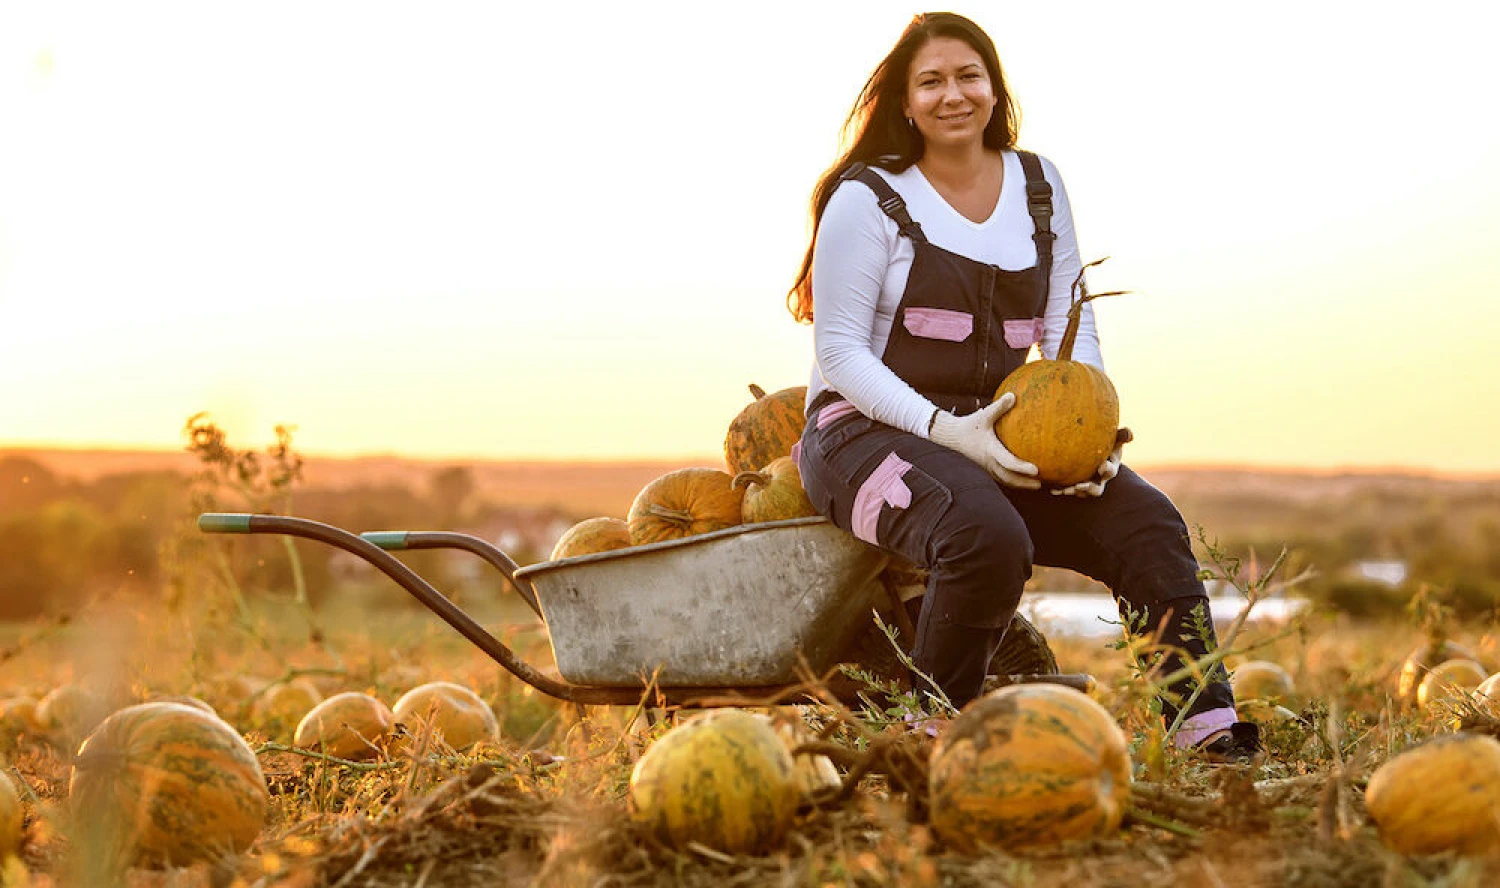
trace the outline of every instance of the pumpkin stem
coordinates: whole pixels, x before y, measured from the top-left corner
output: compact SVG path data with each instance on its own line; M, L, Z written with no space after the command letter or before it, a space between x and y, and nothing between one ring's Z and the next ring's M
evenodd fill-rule
M650 514L661 519L678 524L684 527L690 527L694 521L694 516L689 511L673 509L655 504L646 505L646 511Z
M1070 300L1070 308L1067 315L1068 321L1063 338L1058 350L1057 361L1070 361L1081 320L1081 310L1083 306L1094 299L1109 296L1126 294L1132 291L1111 291L1090 295L1084 276L1087 269L1099 265L1110 257L1103 257L1082 266L1071 287Z
M747 487L751 484L756 484L762 486L768 486L773 480L770 475L762 472L749 471L739 473L732 478L731 485L731 489L737 489L741 487Z
M749 384L749 389L754 398L757 400L764 398L766 394L765 390L755 383Z

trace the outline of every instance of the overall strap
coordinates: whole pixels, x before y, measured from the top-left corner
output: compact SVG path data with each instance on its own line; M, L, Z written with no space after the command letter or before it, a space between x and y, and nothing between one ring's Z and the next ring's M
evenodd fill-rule
M881 210L898 225L899 233L917 243L926 243L926 238L919 224L912 219L908 212L903 198L893 190L886 180L862 162L854 161L839 176L840 182L854 179L860 181L875 193Z
M1041 305L1037 311L1045 311L1046 302L1050 287L1050 278L1053 262L1053 245L1057 235L1051 230L1052 204L1052 187L1046 180L1038 156L1031 152L1017 149L1017 153L1025 173L1028 210L1033 219L1034 227L1033 239L1036 246L1037 264L1041 282Z

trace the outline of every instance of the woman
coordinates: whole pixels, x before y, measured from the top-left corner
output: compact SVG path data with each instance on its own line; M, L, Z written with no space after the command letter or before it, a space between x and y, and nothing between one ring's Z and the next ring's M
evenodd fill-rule
M1015 147L1017 116L991 40L976 24L956 14L919 14L870 77L848 121L853 146L819 181L813 197L814 234L788 301L794 318L813 322L816 358L808 393L807 426L796 454L804 485L814 505L841 528L929 570L917 626L913 662L960 708L980 694L987 665L1014 613L1033 564L1070 568L1109 585L1124 612L1144 613L1148 630L1199 658L1214 640L1193 635L1193 609L1209 607L1183 520L1167 498L1121 463L1121 442L1091 480L1063 489L1042 489L1034 466L1012 455L992 432L995 421L1015 403L1013 394L989 403L1000 382L1036 343L1045 357L1055 355L1066 324L1071 288L1081 266L1069 203L1053 164ZM1244 758L1259 749L1255 726L1238 722L1230 688L1219 669L1193 702L1175 741L1223 758ZM1085 305L1073 357L1103 368L1091 307ZM1162 706L1169 724L1196 686L1190 678L1172 687ZM1174 672L1183 658L1169 655L1163 669Z

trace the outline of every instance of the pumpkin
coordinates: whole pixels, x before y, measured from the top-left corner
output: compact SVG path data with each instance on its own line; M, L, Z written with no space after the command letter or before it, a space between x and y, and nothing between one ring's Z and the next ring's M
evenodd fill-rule
M841 788L842 778L836 766L826 755L805 753L799 754L793 753L794 766L793 779L801 799L808 799L817 794ZM817 739L801 718L779 714L765 715L789 752L803 744Z
M391 734L395 721L392 711L382 702L370 695L358 692L344 692L323 700L304 716L297 726L293 742L298 748L313 749L339 758L356 760L377 756L381 742Z
M1273 704L1279 704L1295 699L1295 690L1293 681L1289 673L1277 663L1263 660L1243 662L1232 670L1231 685L1236 703L1253 700Z
M100 723L108 713L109 708L98 694L79 685L67 683L46 694L37 704L36 718L43 731L69 750Z
M731 475L756 470L779 458L790 455L793 446L801 438L805 424L806 386L787 388L769 395L758 385L752 384L748 387L754 398L730 423L725 441L725 462Z
M1072 300L1066 329L1055 359L1039 359L1025 363L1006 376L994 394L993 401L1010 392L1016 395L1015 405L996 422L995 433L1014 455L1037 466L1037 477L1045 484L1066 486L1091 479L1115 447L1119 426L1119 400L1114 386L1101 369L1071 359L1084 304L1095 298L1113 293L1088 295L1081 270L1074 287L1082 292Z
M726 853L757 853L772 849L783 841L799 801L792 756L767 720L748 711L718 708L677 725L650 745L633 767L627 792L634 820L665 843L680 850L693 841Z
M0 770L0 864L19 851L23 836L24 814L20 798L15 786L4 772Z
M469 688L451 682L432 682L412 689L402 696L391 709L396 722L407 727L408 733L417 734L418 723L430 724L437 735L456 750L465 750L482 741L498 741L499 727L495 714L487 703Z
M621 519L612 517L592 517L577 523L564 532L553 548L550 560L554 560L621 549L632 545L629 523Z
M1418 688L1429 669L1447 660L1456 659L1476 659L1474 652L1464 645L1448 640L1431 640L1411 652L1403 663L1400 671L1397 690L1398 699L1405 704L1415 704Z
M1402 854L1427 854L1453 850L1464 855L1500 851L1500 742L1484 735L1462 733L1443 735L1406 750L1382 764L1371 777L1365 791L1366 808L1387 847Z
M1474 689L1471 696L1477 708L1488 714L1493 715L1500 711L1500 672L1488 677Z
M80 841L101 859L182 865L201 860L215 861L249 847L265 825L269 804L267 783L254 753L235 730L219 718L195 708L174 703L150 702L123 708L105 719L84 741L73 763L68 786L69 804L77 819Z
M307 678L299 677L286 682L278 682L264 689L252 706L251 717L254 723L266 727L270 733L279 736L290 736L289 728L295 725L308 712L324 699L323 694Z
M218 715L217 711L208 703L196 697L188 695L158 695L150 698L149 702L160 702L175 703L189 706L214 715Z
M1486 680L1487 672L1481 664L1471 659L1459 658L1442 662L1427 673L1418 686L1417 695L1418 709L1427 710L1435 708L1442 703L1450 703L1459 698L1466 697Z
M758 472L742 472L732 479L733 486L745 490L740 517L743 523L756 523L819 515L812 505L800 481L800 471L795 461L788 457L781 457L772 461Z
M1004 848L1045 845L1071 839L1106 835L1119 828L1129 800L1131 765L1125 736L1107 711L1084 693L1063 686L1038 683L1005 686L972 702L942 731L933 750L929 771L930 822L939 836L956 849L970 854L990 846Z
M27 695L0 700L0 737L43 732L44 726L38 715L38 702Z
M682 538L740 525L744 489L733 487L731 475L714 469L693 467L671 471L651 481L638 494L632 504L627 518L632 542L637 545Z

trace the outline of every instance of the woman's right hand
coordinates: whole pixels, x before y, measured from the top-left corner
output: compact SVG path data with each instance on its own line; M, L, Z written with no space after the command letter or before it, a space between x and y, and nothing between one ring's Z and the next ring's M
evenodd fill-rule
M960 417L940 409L934 415L929 436L932 441L961 453L983 468L1000 483L1010 487L1032 490L1038 489L1042 484L1035 476L1038 470L1034 465L1018 458L1003 445L995 434L994 428L1000 417L1015 405L1015 393L1007 393L999 399L971 414Z

